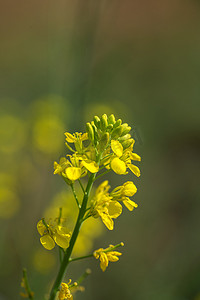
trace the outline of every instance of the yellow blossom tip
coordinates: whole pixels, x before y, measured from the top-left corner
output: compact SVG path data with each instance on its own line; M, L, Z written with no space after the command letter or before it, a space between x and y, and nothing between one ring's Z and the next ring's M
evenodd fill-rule
M78 286L78 283L76 282L74 282L74 286Z
M124 246L124 243L122 242L119 244L122 246Z
M90 275L92 273L91 269L87 268L89 269L86 269L86 274Z

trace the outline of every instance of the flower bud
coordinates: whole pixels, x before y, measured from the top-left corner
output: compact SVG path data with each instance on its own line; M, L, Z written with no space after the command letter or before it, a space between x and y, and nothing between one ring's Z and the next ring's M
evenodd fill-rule
M115 122L115 117L112 113L108 118L108 122L109 124L113 124L114 125L116 121Z
M101 138L100 142L99 143L99 148L100 152L104 151L107 145L108 145L109 139L109 134L107 131L106 134L105 132Z
M100 118L98 116L94 116L93 121L94 119L94 123L98 129L100 126Z
M123 129L122 132L121 136L122 135L123 136L127 134L127 132L128 134L131 129L130 125L129 127L127 123L125 123L121 125Z
M119 126L116 128L115 127L111 134L111 137L114 139L116 139L120 137L122 132L122 129L121 125Z
M122 145L124 150L131 146L134 141L134 139L130 138L132 139L128 139L122 142Z
M86 131L88 134L89 139L92 141L94 141L94 131L92 126L89 122L87 123L86 124Z
M108 125L107 116L108 115L104 114L101 116L100 123L101 129L104 131L106 129Z
M115 128L122 124L122 120L120 119L118 119L115 123L113 127Z
M127 134L123 136L118 139L120 143L121 142L122 142L131 138L131 135L129 134Z
M107 130L112 130L113 128L113 124L110 124L107 126Z

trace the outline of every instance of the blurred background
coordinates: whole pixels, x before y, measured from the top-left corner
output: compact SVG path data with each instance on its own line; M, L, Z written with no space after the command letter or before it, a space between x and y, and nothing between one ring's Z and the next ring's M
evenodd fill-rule
M91 223L83 229L76 252L83 253L123 241L125 245L119 263L111 263L104 274L95 259L73 263L68 270L66 283L70 277L74 282L89 266L93 273L83 283L86 292L77 292L74 298L92 300L108 299L163 300L200 300L200 252L199 217L200 201L199 176L200 120L199 115L200 77L200 3L196 0L164 0L138 1L104 0L14 1L8 0L1 3L0 101L0 300L20 300L22 268L27 267L31 286L35 293L35 299L43 300L58 270L57 251L46 251L40 244L36 224L41 217L49 215L62 205L66 215L73 206L68 188L59 176L53 175L53 161L66 154L64 143L64 132L85 131L84 123L91 120L94 115L113 113L131 126L136 141L135 151L143 157L139 164L142 174L139 179L130 174L124 178L113 173L108 177L113 188L127 180L133 180L139 190L133 200L140 206L131 213L124 209L121 217L115 221L115 230L110 232L100 223L95 223L94 234L91 236Z

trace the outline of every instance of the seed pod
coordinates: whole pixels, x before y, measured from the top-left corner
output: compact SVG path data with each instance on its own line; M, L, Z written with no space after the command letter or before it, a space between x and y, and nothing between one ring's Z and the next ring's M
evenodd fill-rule
M100 125L103 132L107 127L108 125L107 116L108 115L104 114L101 116L100 123Z
M116 121L115 122L115 117L112 113L108 118L108 122L109 124L113 124L114 125Z
M132 139L128 139L122 142L122 145L124 150L131 146L134 141L134 139L130 138Z
M92 126L89 122L87 123L86 124L86 131L88 134L89 139L92 141L94 141L94 131Z
M94 119L94 123L98 129L100 126L100 118L98 116L94 116L93 121Z
M100 142L99 143L99 148L100 152L103 152L107 145L108 145L109 139L109 134L107 131L106 134L105 132L101 138Z
M116 139L120 137L122 132L122 129L121 125L119 126L116 128L115 127L111 134L111 137L115 139Z

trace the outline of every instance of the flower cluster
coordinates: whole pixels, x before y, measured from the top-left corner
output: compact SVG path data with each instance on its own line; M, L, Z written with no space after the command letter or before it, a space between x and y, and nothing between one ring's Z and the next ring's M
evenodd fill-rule
M93 255L96 259L100 259L100 267L102 270L104 272L108 266L109 262L115 262L119 260L118 256L122 255L123 254L117 251L113 251L116 247L120 246L124 246L124 244L123 243L119 243L121 244L115 246L111 245L107 248L105 249L101 248L97 250L94 251Z
M64 249L68 248L70 239L71 238L71 234L66 227L64 227L56 222L49 222L49 224L46 223L44 219L41 219L37 224L37 229L39 233L41 236L40 241L44 248L48 250L52 250L55 246L55 244L56 244L62 248L64 248Z
M100 167L106 168L108 170L112 170L117 174L128 174L127 169L130 169L136 176L140 176L140 171L138 167L132 164L132 161L139 161L141 160L140 156L132 152L133 150L134 140L129 133L132 128L126 123L122 123L121 118L116 121L113 114L108 117L105 113L101 118L95 116L92 122L86 124L86 132L82 134L77 132L73 134L67 132L65 133L66 139L66 146L73 154L61 158L59 163L54 162L54 174L58 174L64 177L66 181L70 184L82 177L86 176L88 172L93 173L97 173Z
M131 181L125 182L122 186L116 187L110 194L108 191L110 187L107 180L99 185L91 202L90 214L95 218L101 217L103 222L109 230L113 230L114 226L113 219L117 218L122 212L122 207L119 201L123 202L124 205L131 211L138 206L136 203L129 199L129 197L134 195L137 190L136 186Z

